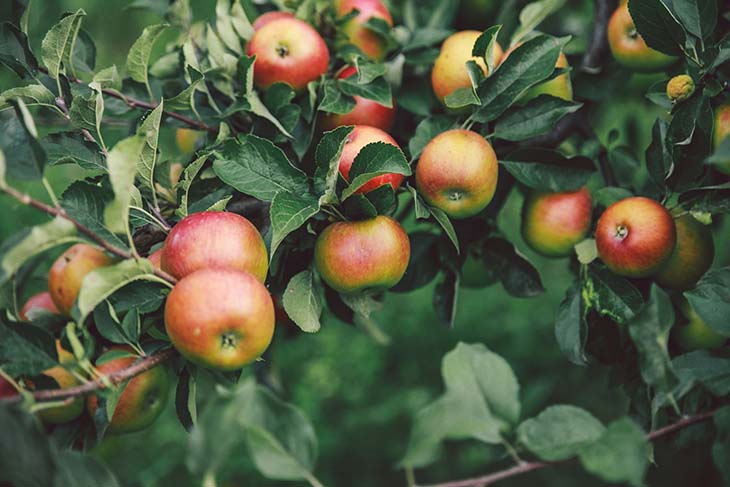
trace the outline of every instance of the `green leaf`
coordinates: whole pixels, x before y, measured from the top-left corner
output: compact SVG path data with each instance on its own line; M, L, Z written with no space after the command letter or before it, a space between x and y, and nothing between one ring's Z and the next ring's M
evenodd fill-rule
M715 465L720 472L726 485L730 480L730 406L724 406L716 412L713 419L717 432L712 449L712 457Z
M490 238L483 243L484 261L492 263L505 290L512 296L525 298L537 296L545 291L538 272L527 259L518 252L512 243L504 239L498 238Z
M727 291L730 285L730 267L725 267L711 270L702 277L693 290L688 291L684 295L703 321L712 329L725 336L730 336L730 324L728 318L730 311L730 296Z
M156 108L149 113L137 130L136 135L145 140L145 144L142 146L137 165L137 171L143 183L155 194L155 189L154 184L155 178L154 174L157 157L157 153L160 124L164 108L164 100L158 104Z
M84 181L76 181L69 186L63 194L61 200L61 205L68 215L112 244L121 248L126 248L127 244L114 234L104 223L104 208L111 201L112 197L107 188Z
M42 84L32 84L24 86L12 88L0 93L0 110L13 107L10 102L12 100L22 99L27 106L42 105L55 107L55 95Z
M51 221L37 226L22 234L19 239L7 239L0 250L0 283L6 282L11 276L15 274L22 265L32 257L56 246L80 240L78 239L75 226L67 220L59 217Z
M0 323L0 366L4 372L13 377L36 375L59 364L54 337L45 329L26 323L7 323L3 319Z
M687 382L700 383L716 396L723 397L730 394L730 359L711 355L708 351L701 350L688 353L677 357L672 360L672 365L678 377L683 381Z
M686 42L686 38L684 29L671 10L665 0L642 0L629 2L629 11L639 33L649 47L668 55L681 55Z
M391 340L390 336L383 331L381 327L371 316L375 311L382 309L382 303L370 295L363 293L357 294L339 294L340 298L345 305L353 312L352 322L377 343L382 346L386 346L390 344Z
M588 279L586 283L588 287L588 292L593 308L602 315L608 316L615 321L623 324L634 318L641 311L644 301L640 292L629 280L616 275L603 268L594 265L589 267Z
M61 68L70 69L73 75L73 66L71 62L71 57L82 19L86 14L83 9L79 9L74 13L63 18L46 33L41 45L41 57L50 75L54 79L58 79L60 73L65 71Z
M587 332L584 319L583 320L581 287L577 281L567 291L565 297L558 307L555 320L555 335L558 346L565 357L573 363L577 365L587 365L587 360L585 350Z
M282 125L277 118L273 115L262 101L253 86L253 68L255 57L242 56L238 61L237 78L245 80L246 92L245 98L249 105L248 110L252 113L269 121L276 126L279 131L287 137L291 139L293 137Z
M32 77L38 70L38 64L30 48L26 34L19 30L16 26L9 22L2 22L0 25L0 62L12 70L21 78Z
M97 171L106 171L106 167L104 159L97 145L84 139L82 135L74 131L67 132L59 132L51 134L41 140L42 145L46 153L48 165L52 165L68 163L73 163L86 170Z
M138 136L132 136L118 142L110 152L107 161L109 177L115 197L107 206L104 213L104 220L106 225L113 233L124 233L128 232L129 216L129 208L131 203L133 191L135 190L134 182L141 155L145 142L145 138Z
M318 332L321 326L320 321L323 308L324 300L324 291L320 283L311 270L306 270L292 277L287 286L282 299L284 308L287 314L302 331L309 333Z
M276 251L287 235L296 230L306 223L310 218L319 212L320 206L317 200L307 193L301 195L283 191L276 194L273 199L270 208L270 217L272 229L271 247L270 254L272 259Z
M203 155L188 165L184 171L178 186L182 191L180 198L180 204L175 213L181 218L188 216L188 209L189 191L196 177L204 164L208 160L208 155Z
M270 141L251 135L240 136L238 141L230 140L215 152L215 159L213 168L217 176L226 183L242 193L252 196L263 201L272 201L277 192L283 191L303 195L309 193L309 184L306 174L299 169L293 166L284 153Z
M487 75L491 74L494 70L494 50L497 43L497 38L503 25L495 25L484 31L476 40L472 50L472 55L483 59L487 68Z
M530 101L527 105L510 109L497 121L494 131L497 138L513 141L520 141L550 132L558 121L568 114L573 113L582 107L582 103L565 100L547 95L542 95Z
M122 80L115 64L97 72L93 77L93 81L97 83L101 89L109 89L119 91L122 89Z
M386 174L393 173L407 176L411 176L411 169L404 155L400 149L394 145L382 142L376 142L369 144L362 148L356 157L351 167L349 174L349 184L342 194L342 200L346 199L353 194L361 187L375 177Z
M21 98L11 101L15 108L14 112L0 112L0 148L5 153L6 161L6 176L13 179L24 180L38 180L42 178L46 157L45 151L37 138L37 131L32 116Z
M101 304L93 310L93 320L96 328L100 335L113 343L121 344L132 343L136 343L127 334L120 322L115 311L110 302L107 301L105 304Z
M70 450L59 451L58 464L58 470L55 477L55 482L54 486L59 487L75 485L76 486L92 486L119 487L119 483L110 470L103 464L93 456L79 452Z
M334 204L339 201L336 192L336 188L339 175L339 163L343 148L350 134L352 133L353 127L349 126L339 127L332 131L325 132L317 146L315 154L315 168L313 185L315 194L319 196L319 200L320 204Z
M541 0L529 4L524 7L520 13L519 17L520 25L513 35L510 45L514 45L523 39L535 29L547 17L561 8L565 5L565 0Z
M426 145L434 138L438 135L454 127L454 119L447 116L439 116L431 118L427 118L421 121L416 128L415 132L409 143L409 150L412 158L414 159L420 156Z
M540 149L519 149L504 157L500 162L518 181L531 188L543 191L559 192L564 191L574 191L584 186L596 170L594 163L586 157L578 156L571 158L567 158L555 151Z
M600 439L606 429L599 420L583 409L569 405L555 405L547 408L537 416L526 420L520 424L517 430L518 441L530 451L544 461L559 461L573 457L585 448Z
M445 272L442 280L435 286L432 300L433 305L440 322L449 329L453 329L455 322L457 309L460 277L459 273L450 269Z
M673 0L674 11L686 30L700 39L707 39L714 31L718 19L717 2L713 0Z
M381 105L391 108L393 105L393 97L390 84L384 77L380 77L369 83L362 84L354 77L343 79L339 79L338 83L343 93L350 96L358 96L375 101Z
M177 416L182 426L189 432L191 431L197 422L197 381L194 372L195 370L192 365L186 365L180 372L178 379L175 396L175 403Z
M646 151L646 166L650 176L659 188L666 188L666 179L673 169L673 158L671 152L668 150L666 141L667 137L668 126L667 122L661 119L657 119L652 130L652 140Z
M54 444L49 441L37 418L14 406L0 403L0 428L3 432L3 439L0 443L0 482L26 487L45 487L54 486L54 479L57 469L56 460L57 450Z
M435 207L430 207L424 204L429 214L433 216L436 221L444 231L456 250L457 254L460 253L460 247L457 234L448 216L443 210ZM418 204L418 200L416 200L416 204Z
M127 55L126 64L126 68L130 76L133 80L149 86L148 81L148 68L149 60L154 43L168 25L166 24L158 24L145 27L139 38L135 41Z
M353 97L344 94L341 90L336 80L325 80L322 84L322 100L318 106L318 110L326 113L345 114L350 113L355 107L355 101Z
M173 97L165 100L165 104L169 110L176 110L180 111L191 110L193 106L193 99L199 84L204 81L205 78L203 74L193 67L189 65L186 65L186 70L188 74L190 81L187 87L182 91Z
M577 258L580 263L586 265L590 264L598 258L598 253L595 239L588 238L574 246Z
M639 487L644 485L644 478L651 453L651 447L642 430L633 420L626 417L611 422L607 427L599 439L581 450L579 455L581 463L585 469L607 482L614 483L622 483L626 482L634 486Z

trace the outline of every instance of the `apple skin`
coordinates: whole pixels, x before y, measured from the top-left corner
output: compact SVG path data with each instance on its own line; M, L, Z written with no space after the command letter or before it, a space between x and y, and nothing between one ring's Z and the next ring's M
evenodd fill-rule
M622 4L615 10L608 24L608 38L610 50L618 63L637 72L651 73L660 71L674 63L677 59L650 48L638 33L632 19L626 2Z
M271 20L257 30L247 45L247 55L256 57L254 69L254 83L258 88L266 89L276 82L286 83L295 91L299 93L305 90L308 83L317 79L328 71L330 57L326 43L317 31L305 22L293 17L284 17Z
M113 434L121 434L139 431L151 426L164 409L169 395L170 385L170 375L165 365L159 365L129 380L120 397L106 432ZM99 357L96 364L97 371L101 374L108 375L129 367L136 361L138 357L126 356L115 358L108 352ZM98 406L98 399L94 394L87 398L87 409L93 419Z
M496 187L498 175L497 157L489 142L476 132L460 129L455 129L441 133L429 142L422 152L416 168L416 184L419 193L429 205L439 208L452 218L461 219L476 215L484 209L493 198Z
M189 360L212 369L228 371L239 369L260 357L268 347L273 337L275 322L274 304L268 291L252 274L235 270L203 269L188 275L177 283L168 297L165 308L165 323L167 332L175 348Z
M365 55L374 60L381 61L385 58L387 45L386 41L378 34L365 26L366 22L372 18L378 18L383 20L392 28L393 20L388 8L379 0L336 0L337 15L342 17L355 10L359 11L358 15L342 26L342 31L351 43L360 49Z
M378 142L382 142L399 147L395 140L389 134L378 128L365 125L357 125L348 136L343 148L339 163L339 171L343 178L349 181L348 177L352 166L357 156L364 147L369 144ZM362 194L367 193L385 184L390 184L394 191L401 185L404 179L403 175L393 173L374 177L364 185L359 188L356 192Z
M4 378L0 376L0 399L3 398L15 396L18 393L11 383Z
M343 114L325 114L320 119L320 125L323 131L329 131L341 126L356 125L367 125L375 127L387 132L392 128L395 118L396 109L394 101L392 107L386 107L373 100L364 98L359 96L354 96L355 106L349 113ZM338 78L344 79L357 75L357 68L353 66L348 66L339 73Z
M676 342L683 351L708 350L719 348L726 343L727 337L719 334L709 327L686 300L683 297L680 306L682 312L687 319L687 323L683 325L675 325L673 331Z
M258 30L269 23L275 20L283 18L296 18L292 13L283 11L271 11L263 14L256 18L253 24L254 30Z
M542 255L550 257L565 257L572 253L575 245L585 239L590 229L592 221L592 201L590 192L584 187L577 191L556 193L532 191L527 196L523 207L522 218L522 235L527 244L534 250Z
M630 197L616 203L607 208L599 219L596 230L596 242L599 255L608 268L616 274L633 278L648 277L660 270L670 257L676 244L677 234L673 218L663 206L654 200L643 197Z
M483 72L487 75L487 67L482 58L472 56L473 45L482 32L474 30L466 30L450 35L443 43L439 54L434 64L431 75L432 87L435 95L440 102L445 105L444 101L445 97L460 88L467 88L472 86L466 66L466 61L473 60L481 67ZM494 53L494 66L498 65L503 56L503 52L499 44L495 42Z
M710 268L714 259L715 251L713 237L710 228L702 224L688 213L675 219L677 238L676 245L669 259L659 273L654 276L655 281L663 287L674 290L684 291L693 288L697 282Z
M713 147L716 151L724 140L730 136L730 104L719 105L715 110L715 113L713 135ZM714 165L715 168L720 172L726 175L730 175L730 160L726 160Z
M74 356L69 352L62 348L60 341L56 339L56 348L60 365L44 371L42 374L53 379L58 385L62 389L68 388L80 385L80 382L66 367L72 367L75 362ZM38 412L38 416L45 424L63 424L74 420L82 414L84 407L84 397L77 397L69 404L43 409Z
M197 148L200 141L204 138L205 134L204 132L186 128L179 128L176 131L175 138L178 149L185 154L193 154Z
M346 294L387 289L397 284L405 273L410 257L410 243L407 235L400 223L389 217L381 215L367 220L346 222L337 222L329 225L319 236L315 244L314 259L315 265L323 280L336 291Z
M162 270L162 256L164 248L165 247L161 247L149 255L147 258L152 264L154 268L158 270Z
M163 270L179 279L195 271L205 268L232 269L249 272L262 282L265 280L268 268L267 250L262 236L251 222L242 216L233 213L212 211L191 214L174 226L164 243L161 260Z
M104 252L90 245L81 243L74 245L65 251L54 263L49 272L48 282L50 295L60 313L66 316L70 316L70 311L74 304L82 285L83 279L93 270L110 265L113 261Z
M52 314L60 314L49 292L45 291L34 295L28 299L19 312L19 318L24 321L29 321L30 319L29 313L32 315L31 311L35 312L42 311Z

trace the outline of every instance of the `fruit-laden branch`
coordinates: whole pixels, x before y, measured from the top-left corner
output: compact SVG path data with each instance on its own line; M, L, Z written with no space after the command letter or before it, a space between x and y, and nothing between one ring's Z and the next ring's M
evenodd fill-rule
M491 485L501 480L518 476L530 472L545 468L564 464L571 461L575 460L575 457L569 459L552 462L523 462L507 469L479 477L434 484L426 484L412 485L408 487L479 487ZM649 432L646 436L647 441L653 441L671 434L692 425L709 420L714 416L717 411L716 410L685 417L678 421L656 430Z
M32 392L31 394L36 401L60 401L71 398L88 395L99 389L103 389L109 384L116 386L127 380L135 377L153 368L177 355L175 349L167 349L144 358L129 367L75 387L60 389L49 389ZM0 399L0 403L17 403L22 401L23 395L17 394L12 396Z
M80 233L84 235L108 252L122 259L129 259L134 257L131 252L116 246L110 243L89 228L72 217L62 208L48 205L29 196L9 186L5 185L0 187L0 191L5 193L14 198L21 203L40 210L50 215L63 218L72 223ZM177 281L174 277L159 269L155 269L154 274L158 277L174 285Z

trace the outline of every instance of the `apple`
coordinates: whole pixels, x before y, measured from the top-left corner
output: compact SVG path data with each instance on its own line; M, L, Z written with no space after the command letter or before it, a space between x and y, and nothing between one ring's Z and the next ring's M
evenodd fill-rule
M473 60L480 66L485 75L487 74L487 67L482 58L472 56L472 51L477 38L483 33L475 30L465 30L451 35L443 43L439 54L434 64L431 75L432 87L435 95L443 105L445 97L460 88L468 88L472 86L466 66L466 61ZM495 42L494 53L494 65L496 66L503 57L503 52L499 44Z
M352 131L345 142L339 161L339 171L343 178L347 181L352 166L357 156L365 146L372 143L381 142L393 145L399 147L395 140L385 132L378 128L365 125L359 125L354 127ZM390 184L394 191L401 185L404 179L403 175L393 173L374 177L355 192L363 194L371 191L385 184Z
M0 376L0 399L13 396L17 394L17 392L15 388L9 381L4 378Z
M121 434L139 431L151 426L163 410L168 398L170 387L170 379L168 369L163 365L159 365L136 376L128 381L121 394L107 429L109 434ZM99 356L96 363L96 370L103 375L109 375L131 366L139 358L135 356L119 355L118 351L124 348L115 348ZM90 395L87 400L87 407L90 414L94 418L98 405L98 399L96 395Z
M599 219L596 230L596 242L599 255L608 268L614 273L633 278L648 277L660 270L672 255L677 239L677 233L673 218L664 206L651 199L643 197L629 197L618 202L607 208Z
M715 113L713 135L713 146L716 151L720 146L730 135L730 104L724 104L719 106L715 109ZM730 159L715 164L714 167L723 174L730 175Z
M673 329L674 336L676 342L682 350L687 351L716 349L725 344L728 338L716 332L707 325L687 301L687 300L681 297L680 308L687 321L686 324L677 324Z
M87 274L96 269L112 264L112 259L99 249L89 244L80 243L74 245L65 251L54 263L49 272L48 282L50 295L57 308L61 314L68 316L81 288L83 281Z
M272 339L275 325L275 310L270 294L261 282L251 273L228 269L203 269L186 276L177 283L168 297L165 307L165 323L167 332L175 348L189 360L212 369L228 371L239 369L259 358L268 347Z
M666 288L683 291L693 288L696 283L710 268L714 259L714 244L711 230L689 214L685 214L675 219L676 233L676 245L668 261L654 278L657 283Z
M536 191L531 191L527 196L524 203L522 215L522 235L527 244L534 250L543 255L551 257L564 257L571 254L575 245L585 239L590 229L592 221L592 202L590 192L584 187L577 191L561 192L556 193Z
M430 141L422 152L416 168L416 184L419 193L429 205L439 208L452 218L461 219L473 216L481 212L493 198L496 187L498 175L497 157L491 145L480 135L472 131L460 129L453 129L440 134Z
M573 91L571 79L569 73L565 73L554 78L531 87L522 94L518 100L520 104L524 104L539 96L544 94L570 101L573 100ZM555 68L567 68L570 66L565 54L561 51L556 62ZM504 62L510 54L523 43L517 43L505 52L500 62Z
M64 389L80 385L81 383L70 370L75 365L75 357L69 352L62 348L60 341L56 339L56 348L60 365L56 366L44 371L42 374L52 379L58 384L59 388ZM46 424L62 424L72 421L82 414L84 406L84 401L83 397L79 396L74 398L67 404L52 407L38 411L39 418Z
M205 132L186 128L178 128L176 131L175 138L177 146L182 153L187 154L191 154L195 152L199 145L203 140L205 136Z
M376 32L368 28L365 24L371 19L382 19L388 26L393 27L392 15L381 0L335 0L338 17L343 17L349 14L354 10L358 11L358 15L347 21L342 27L342 32L347 38L349 42L354 45L367 56L372 59L379 61L383 60L386 54L387 44L386 40Z
M614 12L608 24L608 39L610 50L618 63L635 71L648 73L660 71L674 63L676 58L657 51L649 47L638 32L629 12L628 2L620 5Z
M321 117L320 122L322 130L327 131L332 130L340 126L355 125L368 125L387 131L391 129L395 118L395 101L392 107L387 107L373 100L364 98L359 96L354 96L355 106L349 113L343 114L326 114ZM344 79L357 75L357 68L353 66L348 66L339 73L338 78Z
M283 18L293 18L295 17L292 13L283 11L271 11L263 14L256 18L253 24L254 30L258 30L272 21Z
M410 243L407 235L400 223L389 217L383 215L360 221L337 222L328 225L316 240L314 252L314 260L316 268L324 281L337 292L348 294L369 291L378 291L390 288L398 283L405 273L410 257Z
M162 256L164 247L160 247L160 248L150 254L147 258L152 264L154 268L158 270L162 270Z
M688 75L684 74L675 76L667 83L666 92L667 97L674 102L680 102L690 98L695 91L695 84L693 78Z
M261 281L265 280L268 268L267 250L263 238L254 225L247 219L237 214L226 212L207 211L189 215L175 225L165 240L161 257L162 269L168 273L179 279L199 269L209 268L232 269L249 272Z
M24 321L28 321L33 318L34 314L41 313L60 314L49 292L45 291L34 295L28 299L19 312L19 318Z
M308 84L327 72L329 65L329 53L325 41L315 29L305 22L294 17L281 17L270 21L256 30L247 47L247 55L256 57L254 68L254 83L259 88L266 89L276 82L287 83L295 92L302 92Z

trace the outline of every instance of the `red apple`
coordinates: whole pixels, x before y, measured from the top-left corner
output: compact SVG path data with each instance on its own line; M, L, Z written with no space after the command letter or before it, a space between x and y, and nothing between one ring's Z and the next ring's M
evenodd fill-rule
M49 292L47 291L36 294L27 300L19 312L19 316L21 320L27 321L31 319L35 313L42 312L53 314L60 314Z
M234 213L222 212L202 212L189 215L173 227L164 244L161 261L163 270L179 279L197 270L207 268L231 269L249 272L261 281L265 280L268 268L268 259L266 247L261 235L253 224L245 218Z
M630 197L616 203L607 208L598 221L596 232L596 242L599 255L608 268L616 274L634 278L647 277L657 272L669 259L676 245L677 233L673 218L664 206L651 199L643 197Z
M237 370L257 359L267 348L272 340L275 323L274 305L267 289L251 274L235 270L203 269L186 276L175 285L167 300L165 308L165 323L167 332L175 348L188 359L206 367L219 370Z
M440 134L430 141L421 154L416 170L416 184L419 193L427 203L442 210L452 218L461 219L476 215L486 207L493 197L496 187L498 172L497 157L491 145L480 135L469 130L455 129Z
M105 253L93 246L86 244L76 244L69 248L55 261L50 270L48 279L50 295L60 313L69 316L82 285L84 278L93 270L110 265L113 261Z
M357 125L349 135L344 145L339 164L339 171L343 178L347 180L352 166L357 156L365 145L377 142L384 142L398 147L398 145L392 137L382 130L378 128L365 125ZM398 174L385 174L374 178L358 189L356 193L367 193L385 184L390 184L394 191L402 184L405 176Z
M340 126L355 125L369 125L387 131L391 129L395 118L395 101L392 107L386 107L373 100L364 98L359 96L355 96L355 106L352 111L346 114L326 114L321 117L321 128L326 131L332 130ZM344 68L339 74L337 78L344 79L357 75L357 68L352 66Z
M287 83L297 92L303 91L309 82L316 80L329 69L329 54L326 43L317 31L305 22L293 17L284 17L269 21L255 32L247 47L247 55L256 57L254 68L254 82L260 89L265 89L277 82Z
M152 264L155 269L160 270L162 269L162 256L164 247L160 247L160 248L153 252L148 256L148 259Z
M675 247L668 261L654 278L657 283L666 288L684 291L693 288L696 283L710 268L714 259L714 244L711 230L688 213L675 219L677 239Z
M271 11L263 14L256 18L253 24L254 30L258 30L269 23L275 20L283 18L293 18L295 17L292 13L283 11Z
M395 220L386 216L379 216L367 220L334 223L325 228L316 241L314 257L315 265L323 280L336 291L347 294L361 292L387 289L398 283L405 273L410 257L410 243L404 228Z
M546 256L555 257L563 257L571 254L575 245L585 239L591 226L592 218L592 204L590 192L584 187L577 191L556 193L532 191L527 196L523 207L522 220L522 235L528 245L537 252Z
M609 46L615 59L621 64L635 71L642 72L655 72L660 71L675 62L676 58L664 54L649 47L638 32L629 11L628 2L623 2L614 12L608 24L608 36Z
M381 60L385 57L387 47L386 40L377 33L365 26L368 20L372 18L381 19L391 27L393 26L392 16L386 6L379 0L335 0L338 14L341 18L355 10L359 12L356 17L349 20L343 25L342 30L349 42L357 47L367 56L375 60Z

